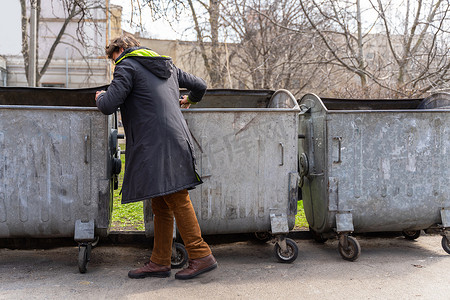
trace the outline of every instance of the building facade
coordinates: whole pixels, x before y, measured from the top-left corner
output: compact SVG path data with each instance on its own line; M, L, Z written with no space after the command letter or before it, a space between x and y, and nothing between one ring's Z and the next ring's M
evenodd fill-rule
M6 64L6 60L4 57L0 56L0 86L7 86L7 77Z
M38 73L46 63L49 56L51 57L50 63L38 82L36 86L45 87L83 88L109 84L112 75L111 66L106 57L104 50L108 40L112 36L121 34L121 7L113 5L106 7L103 1L91 1L88 17L80 19L79 14L66 23L69 8L63 6L62 1L42 1L38 25ZM20 52L15 55L5 55L7 77L6 84L10 86L28 86L27 78L24 65L24 57ZM55 44L56 39L65 25L65 30L61 37L60 42ZM31 15L28 10L27 16Z

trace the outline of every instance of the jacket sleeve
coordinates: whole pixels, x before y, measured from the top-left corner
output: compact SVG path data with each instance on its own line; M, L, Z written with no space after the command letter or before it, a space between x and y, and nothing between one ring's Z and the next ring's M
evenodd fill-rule
M189 90L188 97L190 101L195 102L199 102L202 98L206 92L207 86L204 80L189 73L183 71L179 68L175 67L177 71L179 86L181 88L185 88Z
M114 113L121 104L123 104L130 93L133 87L134 71L133 67L125 62L121 62L123 63L116 65L114 72L114 77L111 83L106 92L100 95L97 99L96 103L98 108L103 114L108 115Z

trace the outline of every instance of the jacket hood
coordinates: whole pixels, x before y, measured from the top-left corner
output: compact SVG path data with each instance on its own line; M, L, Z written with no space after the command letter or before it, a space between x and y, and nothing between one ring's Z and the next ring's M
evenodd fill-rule
M172 59L167 56L161 55L147 48L143 47L133 47L128 49L127 49L116 59L115 64L119 64L122 60L127 59L133 59L137 61L141 64L147 69L155 75L161 78L166 79L170 78L172 74Z

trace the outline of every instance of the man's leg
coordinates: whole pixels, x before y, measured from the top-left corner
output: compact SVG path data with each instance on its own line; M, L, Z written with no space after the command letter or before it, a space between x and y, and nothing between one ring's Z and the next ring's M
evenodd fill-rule
M130 271L127 275L131 278L160 277L166 277L170 276L171 264L172 243L173 239L173 214L162 197L158 197L151 200L152 204L152 209L155 216L154 219L154 245L150 261L140 268Z
M197 220L194 209L190 200L187 189L176 193L164 196L164 200L173 213L175 217L180 234L185 244L185 246L189 256L189 267L179 272L175 276L176 279L188 279L196 277L198 275L211 270L217 267L217 263L211 252L209 247L202 237L200 227Z
M169 266L171 265L171 259L173 236L173 220L174 216L173 213L168 206L164 198L166 196L163 196L152 199L152 208L154 215L154 244L152 254L150 260L155 263L162 265Z

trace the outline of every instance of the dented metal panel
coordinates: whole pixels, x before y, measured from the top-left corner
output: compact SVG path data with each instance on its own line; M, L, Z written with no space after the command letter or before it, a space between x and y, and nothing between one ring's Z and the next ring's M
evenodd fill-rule
M306 216L312 228L318 232L329 232L339 226L350 232L347 219L342 223L337 215L347 212L351 213L354 231L360 232L416 230L429 228L443 223L440 210L450 207L450 186L448 181L450 177L450 110L443 108L429 109L411 108L411 100L404 109L389 109L393 104L391 99L385 110L379 99L376 103L376 109L368 109L370 103L365 105L363 110L346 106L345 110L339 109L339 102L332 105L333 110L328 109L317 96L307 95L299 103L311 108L310 113L303 115L300 119L300 134L306 134L305 142L299 141L299 152L308 155L310 173L305 177L302 190ZM312 172L324 172L316 176Z
M204 183L189 192L203 234L214 234L260 232L267 232L274 228L278 231L288 232L294 225L297 208L298 178L297 150L298 108L191 108L182 112L193 137L198 170ZM153 224L150 217L146 216L146 234L153 236ZM283 223L287 226L279 226L272 223L271 219ZM227 99L233 103L234 94L229 94ZM147 215L152 213L148 204L145 209ZM271 218L271 213L281 217ZM239 101L246 97L239 94ZM206 99L204 105L208 105Z
M40 97L44 92L48 103L57 103L64 93L58 90L56 96L49 89L19 89L24 99L9 97L15 95L14 90L0 91L2 102L9 105L0 105L0 237L74 237L75 223L77 219L83 222L95 221L97 234L105 234L109 228L110 212L110 205L112 198L110 179L110 155L108 143L113 122L113 116L104 116L94 107L19 105L28 101L25 97ZM84 92L78 95L79 100L88 98L92 101L93 91L88 95ZM77 94L77 90L65 91L66 94Z

